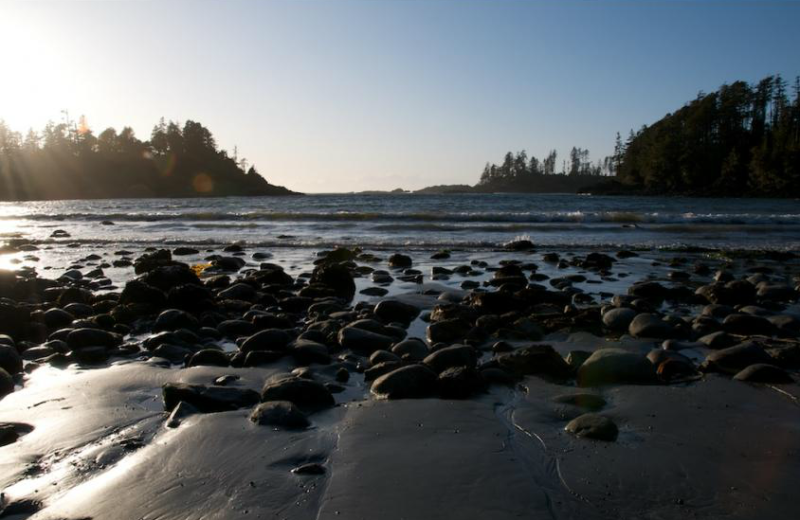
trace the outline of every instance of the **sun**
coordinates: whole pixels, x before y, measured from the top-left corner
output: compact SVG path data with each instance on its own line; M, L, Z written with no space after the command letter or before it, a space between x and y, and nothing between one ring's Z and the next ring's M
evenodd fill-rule
M43 121L59 117L59 110L64 107L74 87L74 78L68 67L68 62L58 41L54 40L45 25L31 22L31 13L21 11L18 4L0 3L0 46L3 50L3 58L0 64L0 116L12 129L23 132L32 127L39 127Z

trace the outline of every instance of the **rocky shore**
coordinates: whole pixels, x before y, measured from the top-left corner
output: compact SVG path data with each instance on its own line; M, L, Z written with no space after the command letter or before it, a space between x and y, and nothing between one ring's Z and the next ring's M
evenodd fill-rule
M799 478L800 258L788 252L551 251L518 240L497 251L367 251L344 249L266 253L235 244L208 252L190 248L73 252L69 263L0 273L0 518L72 519L87 518L795 518L794 482ZM15 244L21 253L38 255L36 245Z

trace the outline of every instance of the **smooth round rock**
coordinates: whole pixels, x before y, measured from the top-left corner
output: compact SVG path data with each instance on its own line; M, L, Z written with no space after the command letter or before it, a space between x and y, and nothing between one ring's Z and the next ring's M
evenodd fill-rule
M565 431L575 434L578 438L586 438L607 441L616 441L618 434L618 429L615 423L610 419L601 415L592 413L588 413L575 418L566 425Z
M286 401L269 401L260 404L255 408L250 416L250 420L256 424L260 425L273 426L288 429L303 429L309 426L310 424L304 413L296 406L292 402Z

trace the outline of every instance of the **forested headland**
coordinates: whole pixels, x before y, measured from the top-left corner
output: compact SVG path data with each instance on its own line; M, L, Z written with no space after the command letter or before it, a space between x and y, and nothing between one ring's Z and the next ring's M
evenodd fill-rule
M697 98L653 124L631 132L624 142L618 132L613 154L593 163L589 159L589 150L573 147L568 158L559 165L556 151L552 151L542 160L527 156L526 152L507 153L501 164L486 164L477 185L438 186L422 189L419 193L448 193L515 192L519 193L586 192L602 194L625 194L723 196L800 197L800 79L795 80L790 97L788 84L778 74L752 84L740 81L724 85L714 92L698 94Z
M129 126L118 132L111 127L95 135L82 117L78 123L66 120L61 124L50 123L40 132L30 131L25 135L15 132L0 119L0 200L31 200L108 198L235 196L287 195L295 194L286 188L272 185L244 160L218 147L212 133L200 123L191 120L182 125L161 120L154 128L148 141L139 140Z
M708 94L700 93L696 99L650 126L631 133L624 144L618 136L613 162L616 166L616 180L621 186L641 189L644 193L726 196L800 197L800 78L795 80L791 99L788 86L780 75L767 77L755 84L737 81Z

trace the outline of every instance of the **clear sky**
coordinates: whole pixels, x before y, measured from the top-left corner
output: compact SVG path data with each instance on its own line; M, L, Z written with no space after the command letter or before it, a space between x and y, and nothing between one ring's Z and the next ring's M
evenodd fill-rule
M96 134L107 126L132 126L140 138L146 138L159 118L200 121L212 130L219 144L231 152L234 146L271 182L304 192L336 192L371 189L418 188L434 184L475 183L486 161L500 162L506 151L523 149L541 158L553 147L560 152L559 162L573 145L590 149L593 160L611 153L615 135L654 121L703 92L738 79L753 81L777 72L790 79L800 73L800 2L713 0L632 1L394 0L153 1L94 0L56 1L0 0L0 115L14 130L41 129L48 120L60 121L66 108L74 118L84 113Z

